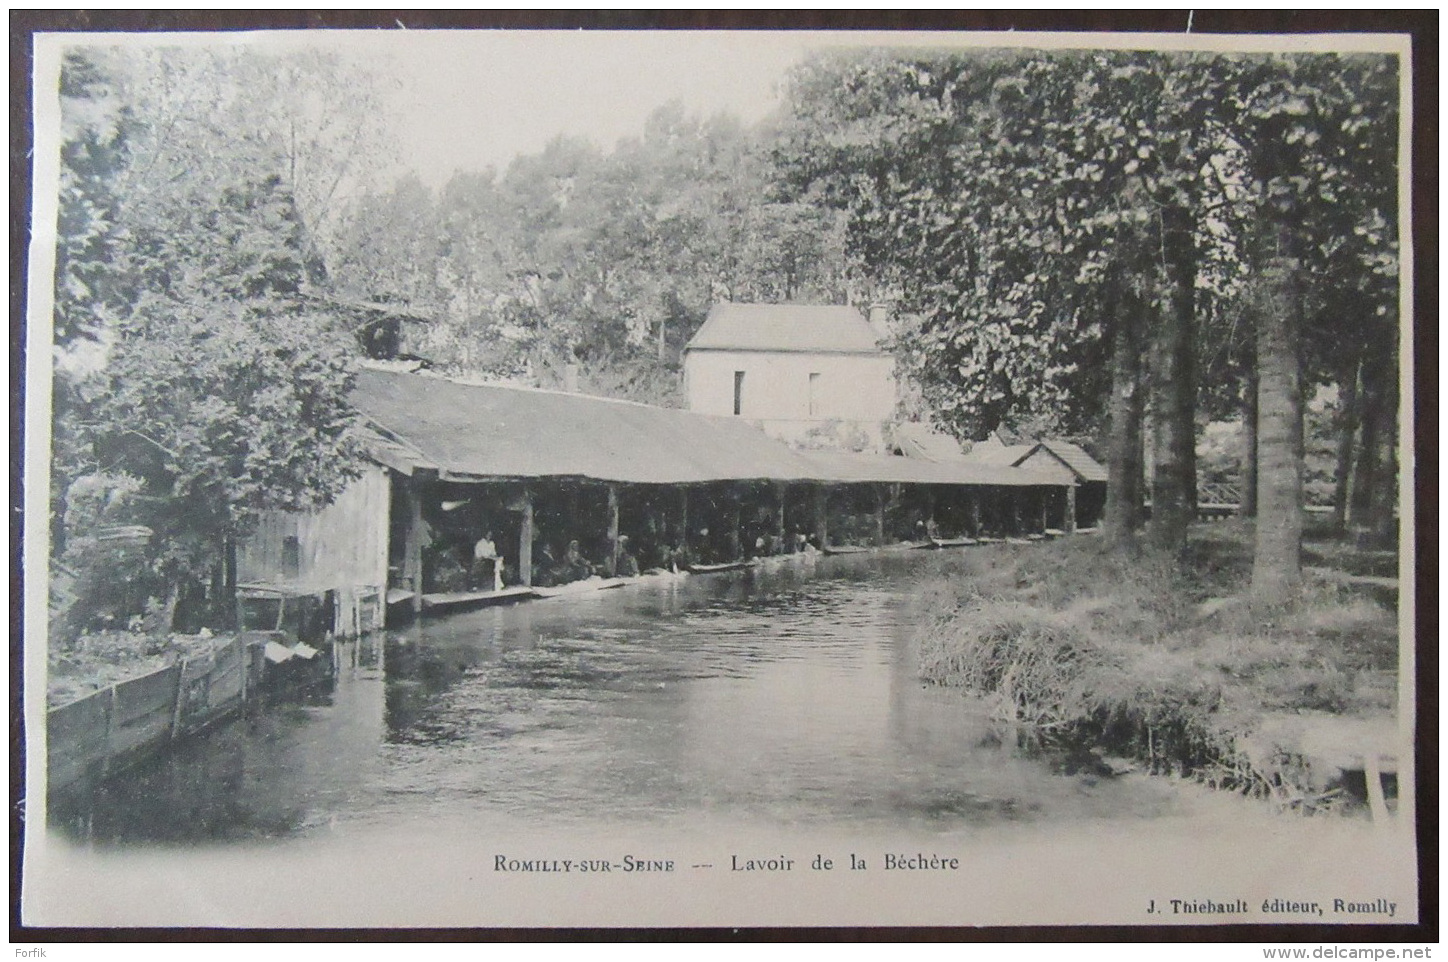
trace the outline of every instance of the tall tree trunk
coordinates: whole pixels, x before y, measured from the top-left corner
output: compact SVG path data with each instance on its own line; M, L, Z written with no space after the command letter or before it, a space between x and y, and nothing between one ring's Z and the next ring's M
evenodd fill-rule
M1123 292L1121 297L1110 305L1117 319L1113 342L1112 367L1112 390L1109 409L1108 474L1107 498L1102 522L1107 543L1120 549L1132 544L1141 513L1142 435L1143 397L1141 343L1141 300L1130 292Z
M1176 553L1185 547L1187 531L1195 511L1195 302L1196 258L1192 212L1175 205L1162 213L1163 282L1150 381L1153 417L1153 454L1151 542L1157 547Z
M1295 595L1302 579L1301 557L1303 469L1302 452L1303 412L1300 361L1301 299L1298 287L1299 262L1291 254L1291 235L1286 227L1277 228L1276 251L1263 276L1265 308L1260 314L1257 341L1259 384L1259 453L1258 508L1251 592L1255 601L1273 604L1285 603Z
M1360 394L1358 385L1360 376L1360 364L1354 364L1346 370L1339 381L1341 407L1337 421L1338 438L1334 482L1333 511L1333 523L1336 530L1341 531L1346 529L1351 476L1354 458L1354 443L1360 420Z
M1382 390L1383 397L1376 413L1377 421L1374 432L1377 449L1372 456L1374 466L1374 485L1367 515L1364 519L1379 543L1389 543L1396 534L1395 510L1398 498L1398 469L1397 444L1398 412L1397 408L1398 394L1393 384L1385 383Z
M1244 445L1239 499L1239 517L1252 518L1257 515L1257 499L1259 444L1259 381L1255 353L1246 380L1243 421L1244 427Z
M1385 404L1382 388L1373 382L1369 367L1365 364L1360 398L1361 434L1358 446L1356 465L1350 485L1348 504L1348 522L1355 526L1368 524L1372 512L1378 469L1377 461L1379 452L1378 429L1381 422L1381 410Z
M238 574L237 569L238 560L237 538L229 533L225 540L223 591L225 603L223 627L238 631L242 628L238 606L237 589Z

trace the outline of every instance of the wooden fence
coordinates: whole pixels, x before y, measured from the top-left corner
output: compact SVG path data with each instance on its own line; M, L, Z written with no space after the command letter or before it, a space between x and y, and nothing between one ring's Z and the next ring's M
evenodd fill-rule
M47 712L47 756L49 789L61 788L88 776L102 776L133 761L172 740L197 731L234 712L258 691L264 669L263 646L272 633L248 633L203 655L187 658L145 675L126 680Z

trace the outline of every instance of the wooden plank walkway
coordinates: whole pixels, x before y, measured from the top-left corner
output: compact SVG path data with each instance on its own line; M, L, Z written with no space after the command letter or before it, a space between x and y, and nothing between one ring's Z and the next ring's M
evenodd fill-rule
M479 606L506 603L534 596L534 589L523 586L511 586L498 591L486 590L455 592L427 593L423 595L422 600L424 609L433 610L469 606Z

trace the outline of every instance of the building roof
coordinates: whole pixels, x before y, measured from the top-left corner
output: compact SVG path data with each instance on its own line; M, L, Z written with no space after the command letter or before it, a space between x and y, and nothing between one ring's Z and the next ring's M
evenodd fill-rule
M370 448L377 461L407 475L424 468L452 480L571 478L645 484L675 484L733 480L918 483L1026 486L1061 483L1021 468L921 461L902 457L795 451L744 420L574 394L490 384L469 384L425 374L364 368L358 375L352 401L371 426Z
M1079 482L1104 482L1108 480L1107 470L1083 449L1074 443L1058 440L1044 440L1024 444L1008 445L987 442L976 445L965 457L969 462L984 465L1020 466L1039 453L1053 458L1068 468Z
M933 430L929 425L917 422L905 422L895 425L893 433L894 444L904 456L933 462L965 460L966 456L956 438Z
M637 483L694 483L718 480L805 480L812 471L792 450L742 420L567 393L497 385L469 384L421 374L365 370L358 374L352 402L389 444L375 453L382 462L405 472L418 467L437 469L444 476L458 479L564 477Z
M1071 442L1056 440L1044 440L1033 446L1026 456L1013 463L1019 465L1038 450L1043 450L1053 455L1071 469L1079 481L1094 482L1108 482L1108 470L1094 459L1082 448Z
M704 323L684 350L724 350L761 352L882 354L876 333L862 314L854 306L784 305L721 303L711 309Z
M954 484L980 486L1063 486L1059 480L1021 468L975 464L962 460L943 462L932 462L908 457L828 451L808 451L800 454L814 465L820 480L842 483L865 483Z
M974 446L965 456L968 461L982 465L1013 466L1030 454L1036 445L1031 444L1009 445L990 443L981 443Z

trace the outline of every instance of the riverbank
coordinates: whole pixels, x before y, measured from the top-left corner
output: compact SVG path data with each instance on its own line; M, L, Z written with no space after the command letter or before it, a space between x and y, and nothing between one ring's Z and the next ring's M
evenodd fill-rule
M1251 566L1250 528L1236 522L1196 528L1187 559L1180 565L1148 553L1131 559L1108 551L1099 538L1077 538L1030 546L997 546L963 552L956 572L927 586L913 612L923 678L941 685L960 687L986 700L995 719L1014 728L1023 742L1060 753L1068 769L1099 768L1105 773L1137 769L1194 778L1212 786L1272 800L1285 808L1308 812L1346 807L1368 787L1362 769L1375 770L1377 752L1391 753L1397 690L1398 625L1379 578L1365 579L1336 560L1364 561L1325 542L1307 546L1312 566L1301 599L1289 607L1264 609L1246 598Z
M186 659L206 656L230 642L231 636L217 636L207 632L193 635L168 633L159 635L127 631L103 631L83 635L70 644L54 646L48 653L47 676L47 707L54 708L69 703L123 681L149 674Z

